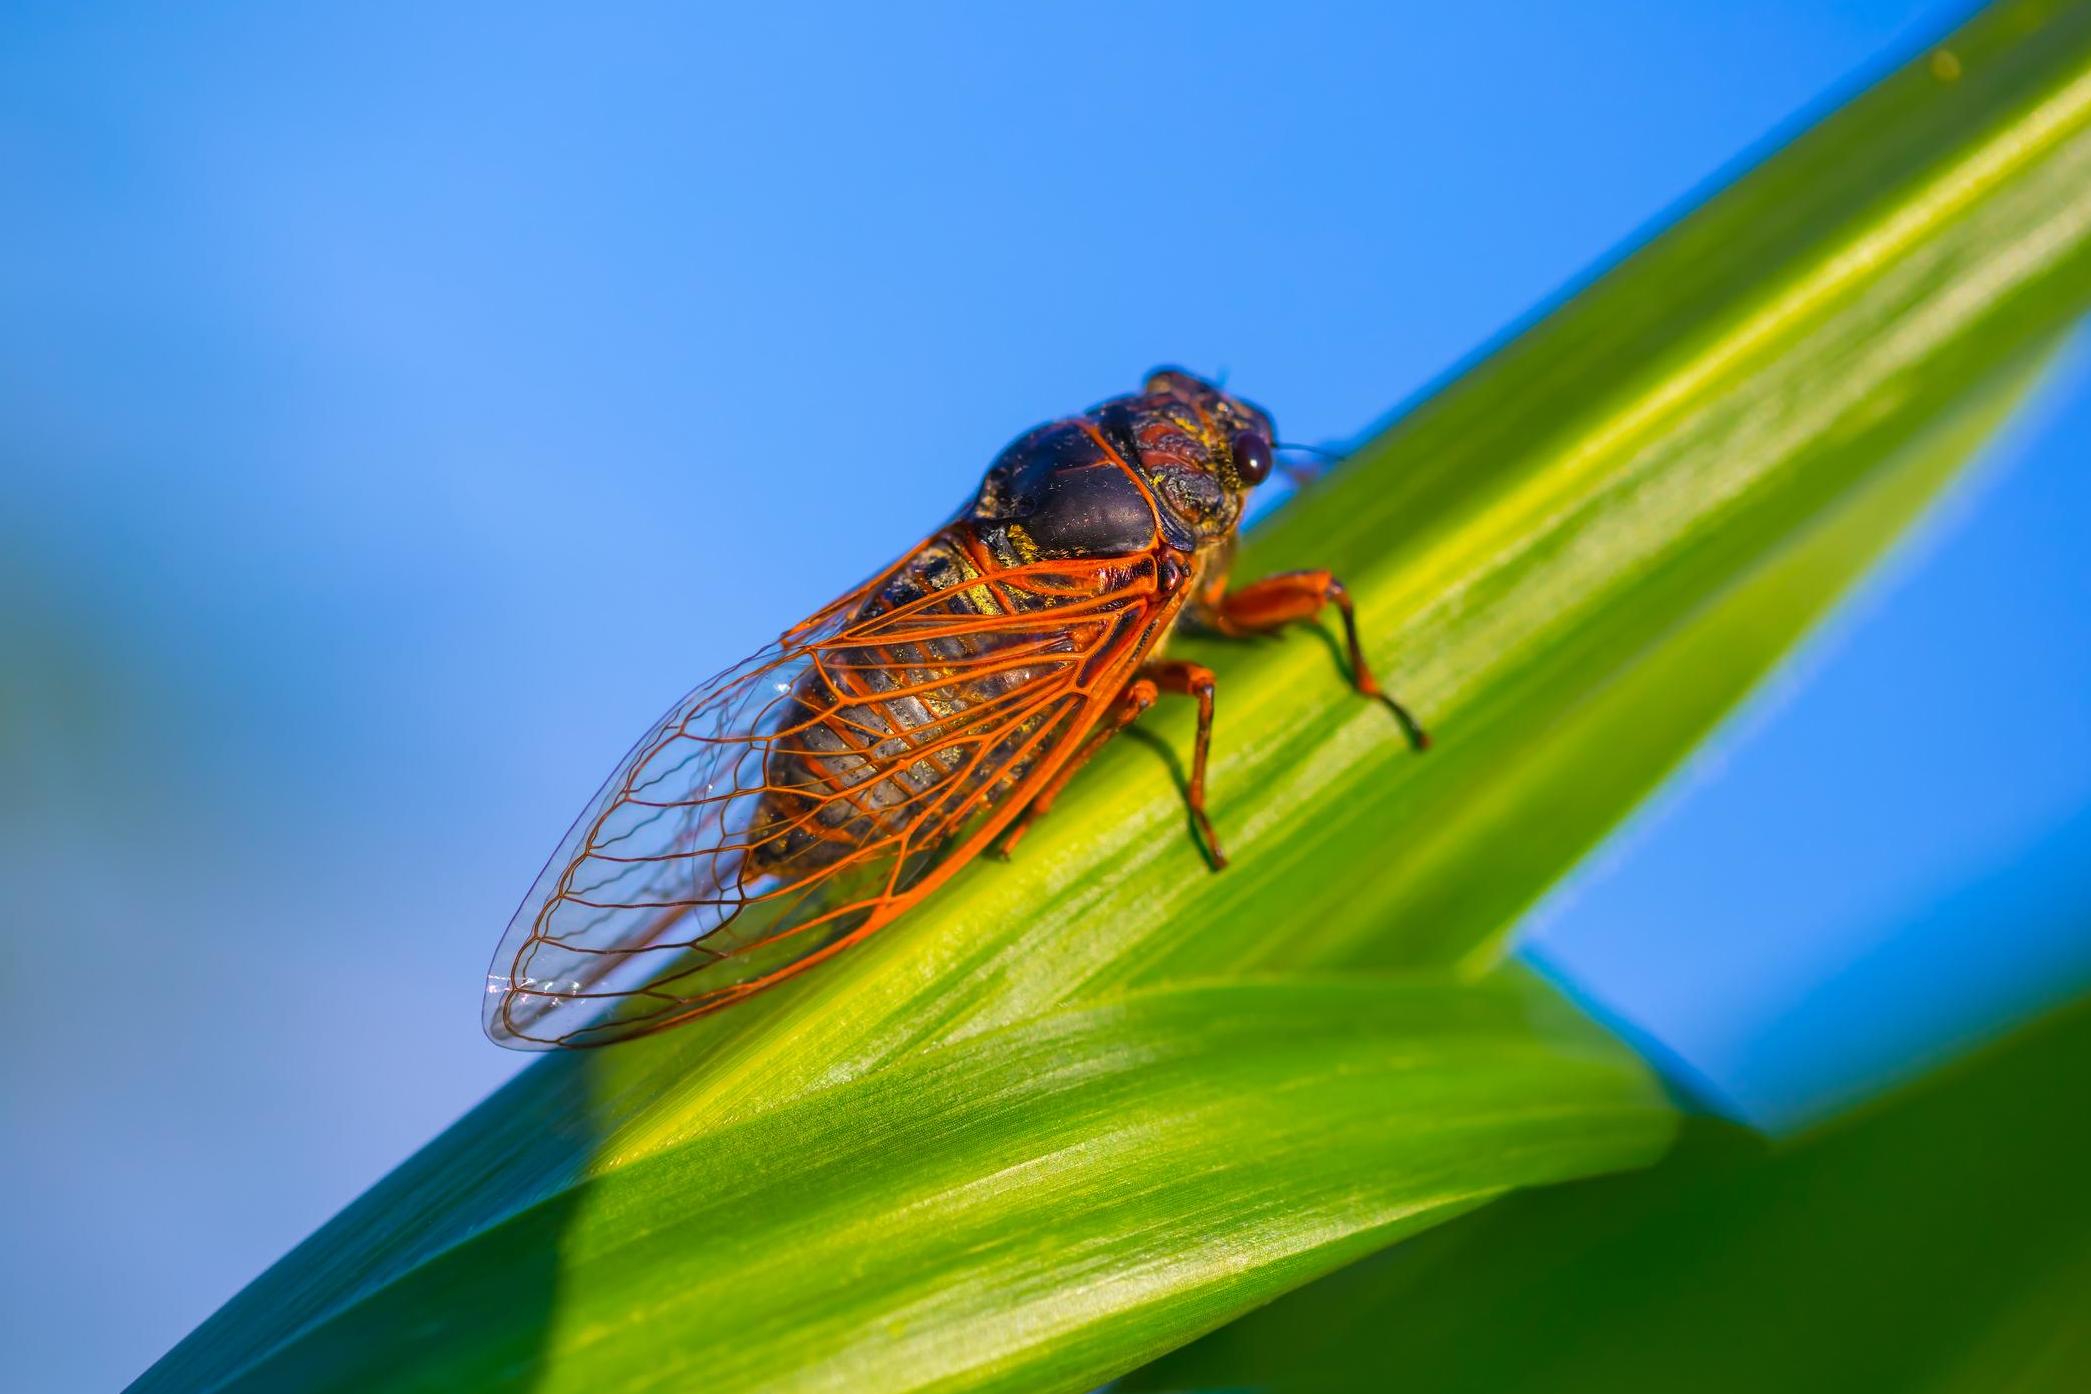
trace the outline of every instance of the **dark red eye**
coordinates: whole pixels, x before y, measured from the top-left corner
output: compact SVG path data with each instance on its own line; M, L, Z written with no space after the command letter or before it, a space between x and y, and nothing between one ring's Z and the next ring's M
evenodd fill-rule
M1267 479L1273 467L1273 457L1271 443L1261 434L1251 431L1243 431L1233 436L1231 450L1237 472L1248 485L1258 485Z

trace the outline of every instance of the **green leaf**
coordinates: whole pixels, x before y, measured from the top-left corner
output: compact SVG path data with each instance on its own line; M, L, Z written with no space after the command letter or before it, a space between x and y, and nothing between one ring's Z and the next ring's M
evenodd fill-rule
M1956 40L1957 78L1917 64L1766 162L1402 418L1247 541L1240 573L1328 564L1349 582L1380 672L1436 728L1437 751L1409 756L1386 713L1349 692L1334 645L1305 633L1272 645L1181 644L1221 674L1212 803L1235 865L1209 874L1188 829L1174 775L1189 729L1181 711L1104 753L1007 864L974 865L902 921L818 971L736 1010L629 1047L538 1063L257 1281L147 1375L145 1389L218 1388L242 1370L305 1368L301 1349L343 1330L410 1382L446 1332L492 1362L473 1377L615 1390L584 1321L611 1299L671 1303L686 1275L669 1248L640 1245L620 1268L586 1256L664 1227L718 1194L795 1165L787 1118L816 1105L855 1119L867 1166L913 1104L889 1083L932 1051L1006 1039L1083 1005L1229 975L1373 967L1487 972L1517 917L1669 771L1940 489L2091 292L2091 9L2018 5L1978 19ZM1074 1260L1128 1242L1129 1212L1097 1205L1083 1227L1052 1209L1009 1211L1015 1229L1072 1224L1058 1253L1033 1252L1029 1280L1076 1314L1024 1346L998 1320L908 1309L892 1280L894 1329L943 1353L938 1369L1077 1390L1273 1289L1262 1267L1196 1274L1199 1307L1158 1289L1124 1297ZM1332 1247L1377 1240L1378 1155L1345 1133L1327 1148L1287 1152L1271 1186L1347 1169L1359 1208L1328 1231ZM733 1323L660 1320L625 1332L634 1370L725 1364L745 1339ZM822 1197L766 1192L732 1224L766 1234L806 1206L881 1251L881 1215L828 1209ZM778 1309L821 1310L850 1271L812 1257L763 1270ZM1071 1154L1057 1095L1013 1120L1038 1158ZM765 1346L780 1385L836 1355L810 1327L800 1343ZM962 1175L958 1137L928 1131L910 1158L925 1177ZM1262 1211L1251 1205L1194 1241L1202 1249L1251 1247ZM1206 1158L1218 1167L1243 1145L1216 1116ZM544 1239L528 1260L479 1237L526 1231ZM466 1296L507 1283L508 1304L464 1318ZM859 1382L900 1389L912 1364L901 1361ZM1118 1049L1146 1049L1130 1016ZM1619 1145L1610 1165L1633 1165L1644 1149Z
M1670 1391L1896 1391L1900 1394L2074 1394L2091 1368L2091 1205L2084 1197L2084 1158L2091 1153L2091 1111L2081 1106L2091 1067L2091 1000L1947 1073L1778 1151L1741 1132L1705 1123L1656 1171L1518 1197L1298 1292L1129 1378L1127 1391L1255 1387L1282 1394L1398 1387L1442 1394L1666 1394Z
M789 1369L800 1384L883 1389L1082 1387L1133 1350L1156 1353L1298 1282L1512 1186L1587 1174L1656 1156L1671 1137L1672 1114L1632 1058L1589 1026L1516 990L1409 983L1274 981L1163 989L1048 1016L915 1055L891 1070L653 1155L477 1235L233 1383L233 1389L768 1389ZM509 1320L555 1252L563 1293L550 1318L561 1361L532 1383L534 1333Z

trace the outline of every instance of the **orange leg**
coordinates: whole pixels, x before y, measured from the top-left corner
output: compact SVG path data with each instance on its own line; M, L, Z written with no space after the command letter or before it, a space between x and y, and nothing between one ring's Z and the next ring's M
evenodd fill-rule
M1058 794L1109 738L1121 731L1154 703L1157 695L1157 684L1144 677L1138 677L1120 693L1113 706L1079 750L1047 780L1038 793L1003 833L992 854L1006 861L1031 823L1049 810Z
M1144 665L1082 749L1057 771L1005 833L994 853L1006 860L1031 823L1048 811L1060 791L1101 746L1148 709L1161 692L1195 697L1199 705L1192 769L1186 799L1216 871L1228 864L1205 809L1205 785L1214 707L1215 678L1210 669L1194 663L1164 660Z
M1211 601L1208 622L1223 635L1238 636L1267 633L1292 622L1312 619L1328 604L1336 605L1343 621L1354 686L1361 693L1385 704L1401 725L1412 747L1418 751L1429 748L1429 736L1406 708L1380 687L1365 659L1359 643L1352 600L1343 585L1324 569L1278 573L1225 593Z
M1215 677L1210 669L1195 663L1171 660L1159 660L1145 665L1141 672L1164 692L1194 697L1199 705L1192 770L1187 789L1187 803L1206 844L1214 870L1224 869L1227 860L1207 815L1205 804L1205 783L1214 710Z

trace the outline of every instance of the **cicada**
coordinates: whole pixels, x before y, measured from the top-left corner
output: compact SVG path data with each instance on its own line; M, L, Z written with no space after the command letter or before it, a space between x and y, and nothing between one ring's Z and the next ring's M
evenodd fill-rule
M1359 646L1351 596L1328 570L1291 571L1230 588L1229 573L1246 498L1275 468L1271 415L1193 375L1164 368L1138 392L1029 431L1001 452L964 508L888 566L677 702L633 748L565 836L509 925L489 974L483 1021L495 1042L524 1049L610 1044L721 1010L839 953L904 914L990 845L1009 852L1098 748L1166 694L1195 700L1198 718L1186 799L1213 869L1226 861L1206 812L1206 774L1215 708L1215 675L1204 665L1157 656L1165 637L1185 622L1224 635L1260 635L1334 607L1342 620L1354 687L1389 707L1416 749L1427 742L1411 715L1380 688Z

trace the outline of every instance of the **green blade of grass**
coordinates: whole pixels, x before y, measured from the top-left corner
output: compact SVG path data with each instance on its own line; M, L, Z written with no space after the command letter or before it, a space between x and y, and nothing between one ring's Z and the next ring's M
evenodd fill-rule
M1085 1388L1123 1369L1131 1352L1157 1353L1345 1260L1511 1188L1650 1161L1669 1141L1674 1115L1630 1055L1590 1025L1510 984L1271 981L1159 989L981 1034L621 1168L464 1241L439 1260L315 1330L229 1386L237 1390L764 1389L792 1386L897 1390ZM545 1256L556 1250L566 1295L553 1315L556 1363L536 1367L537 1336L505 1318L530 1300Z
M737 1010L629 1048L540 1062L277 1265L155 1368L141 1389L218 1388L241 1370L298 1369L304 1343L344 1329L412 1376L469 1294L521 1258L477 1237L535 1226L633 1241L737 1179L698 1160L731 1155L766 1170L790 1165L789 1138L770 1120L800 1106L849 1107L867 1141L911 1106L881 1083L927 1050L1011 1031L1080 1003L1226 973L1372 964L1486 970L1515 918L1668 771L1942 486L2025 366L2091 296L2091 7L2014 5L1981 17L1953 41L1955 65L1902 72L1717 196L1394 425L1249 540L1241 571L1328 564L1350 581L1377 666L1437 729L1438 751L1407 756L1384 712L1348 693L1334 649L1305 635L1271 646L1184 645L1221 674L1213 805L1236 865L1212 876L1191 839L1166 759L1135 741L1107 750L1008 864L974 866L910 916L812 975ZM646 1388L645 1378L587 1384L587 1332L566 1317L681 1280L671 1252L641 1247L630 1269L594 1265L543 1229L526 1301L515 1285L475 1350L504 1352L553 1387ZM1149 1296L1021 1347L1037 1371L1071 1371L1064 1350L1113 1351L1080 1369L1121 1368L1184 1332ZM718 1325L663 1322L626 1336L639 1366L726 1358L737 1333ZM916 1338L986 1352L971 1369L1014 1371L1010 1333L978 1313ZM832 1355L811 1336L767 1347L780 1386ZM814 1307L848 1274L810 1258L787 1274ZM1373 1154L1337 1145L1313 1163L1372 1170ZM758 1163L719 1149L728 1135L781 1149ZM1068 1254L1034 1253L1036 1283L1059 1283ZM1188 748L1180 713L1156 724L1165 748ZM1262 1269L1240 1274L1241 1292L1270 1295ZM848 1216L875 1248L877 1216ZM1031 1123L1060 1137L1049 1100Z

